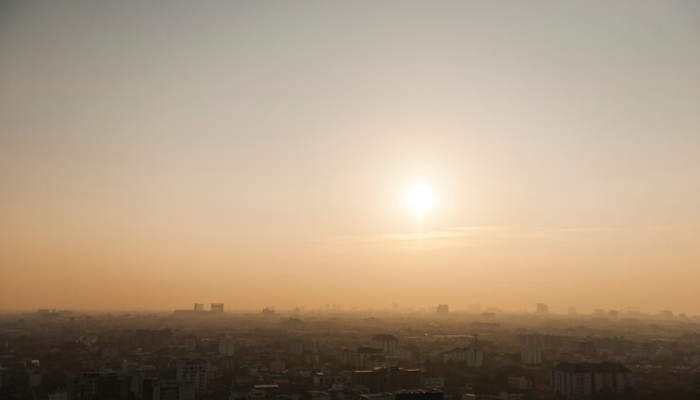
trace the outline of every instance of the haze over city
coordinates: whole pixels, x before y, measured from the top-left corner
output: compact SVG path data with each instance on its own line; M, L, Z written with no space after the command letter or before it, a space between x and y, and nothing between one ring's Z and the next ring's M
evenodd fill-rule
M552 313L606 309L700 314L700 246L700 3L689 1L609 1L525 2L516 1L188 2L3 1L0 8L0 310L9 311L45 308L84 310L170 310L190 307L194 303L226 302L227 310L298 307L389 308L395 303L417 310L445 303L457 310L475 302L508 311L533 310L536 303L547 303Z

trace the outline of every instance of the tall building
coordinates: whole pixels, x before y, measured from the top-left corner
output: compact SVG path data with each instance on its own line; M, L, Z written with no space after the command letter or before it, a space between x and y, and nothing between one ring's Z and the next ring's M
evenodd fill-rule
M542 364L542 355L544 347L544 336L537 334L526 334L518 336L521 346L521 360L523 364L529 365Z
M543 303L538 303L536 307L536 314L541 315L548 315L549 311L548 309L548 305Z
M483 349L476 347L468 347L466 348L456 348L443 354L443 362L447 363L451 361L457 363L463 363L467 365L467 367L474 368L480 368L483 364Z
M177 365L177 372L176 376L178 381L187 382L191 382L194 384L194 388L197 393L202 393L206 392L207 378L208 364L205 359L197 359L193 360L181 360Z
M223 313L224 311L224 304L222 303L211 303L211 312L214 313Z
M184 382L176 380L159 380L153 384L153 400L193 400L195 397L195 388L193 382Z
M311 352L315 353L317 349L315 343L311 341L296 340L289 343L289 351L293 353L300 354L304 352Z
M375 349L380 349L386 352L395 352L398 348L399 340L394 335L386 334L377 334L372 337L371 342L371 347Z
M234 341L231 339L227 338L223 338L219 340L218 347L219 353L220 355L229 356L233 356L234 354Z
M440 315L445 315L449 314L449 308L447 304L439 304L437 308L437 314Z
M618 363L573 363L561 362L551 369L550 382L553 391L557 394L569 399L591 399L604 389L611 390L615 393L623 393L629 388L634 386L632 371Z
M521 349L521 363L528 365L534 365L542 363L542 350L540 347L530 346L523 346Z
M195 303L194 306L194 311L197 312L203 312L204 310L204 304L200 303Z

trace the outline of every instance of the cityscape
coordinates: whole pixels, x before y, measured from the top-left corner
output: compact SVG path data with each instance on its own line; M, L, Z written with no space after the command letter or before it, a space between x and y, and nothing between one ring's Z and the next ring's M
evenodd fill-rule
M460 311L451 311L448 304L417 311L401 308L396 303L379 311L361 310L343 311L338 307L280 310L268 306L257 312L227 311L224 303L198 304L169 313L80 313L68 310L45 310L4 316L0 320L0 397L5 398L91 399L115 399L344 400L603 399L696 399L700 389L700 316L675 315L670 309L652 315L634 311L598 310L585 314L549 314L547 304L537 304L531 312L508 313L473 304Z
M700 400L700 0L0 0L0 400Z

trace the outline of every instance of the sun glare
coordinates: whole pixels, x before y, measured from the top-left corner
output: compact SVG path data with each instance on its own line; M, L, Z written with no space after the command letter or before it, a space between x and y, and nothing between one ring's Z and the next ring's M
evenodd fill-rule
M433 207L435 202L435 196L431 187L423 183L417 183L410 188L406 193L405 198L405 202L408 208L417 213L422 215Z

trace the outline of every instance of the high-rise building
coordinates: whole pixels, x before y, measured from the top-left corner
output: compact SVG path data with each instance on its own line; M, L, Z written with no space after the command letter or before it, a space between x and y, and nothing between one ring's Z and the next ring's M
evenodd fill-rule
M548 315L549 311L548 309L548 305L543 303L538 303L536 307L536 313L540 315Z
M439 304L437 308L437 314L440 315L445 315L449 314L449 308L447 304Z
M224 304L222 303L211 303L211 312L214 313L223 313L224 311Z
M184 382L176 380L158 380L153 385L153 400L193 400L195 397L195 388L193 382Z
M476 347L467 347L465 348L456 348L443 354L443 362L448 363L446 362L464 363L467 367L474 368L479 368L483 366L483 349Z
M386 334L377 334L372 337L371 342L371 347L375 349L380 349L386 352L395 352L398 348L399 340L394 335Z
M523 364L530 365L542 364L542 349L538 347L530 346L525 346L521 348L521 360Z
M293 353L300 354L304 352L312 352L312 353L316 352L316 346L314 342L310 341L295 340L295 341L290 342L289 347L289 351Z
M197 359L193 360L181 360L177 365L177 372L176 376L178 381L187 382L191 382L194 384L194 388L197 393L201 393L206 392L207 378L208 364L205 359Z
M218 347L219 353L220 355L229 356L233 356L234 354L234 341L228 338L223 338L219 340Z
M195 303L194 306L194 311L197 312L203 312L204 310L204 304L199 303Z
M550 382L553 391L557 394L569 399L588 399L592 398L604 389L611 390L615 393L623 393L629 388L634 386L632 371L618 363L572 363L564 362L558 364L551 369Z
M521 346L521 360L523 364L529 365L542 364L542 355L544 347L544 336L539 334L526 334L518 336Z

